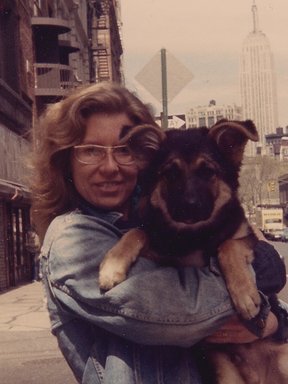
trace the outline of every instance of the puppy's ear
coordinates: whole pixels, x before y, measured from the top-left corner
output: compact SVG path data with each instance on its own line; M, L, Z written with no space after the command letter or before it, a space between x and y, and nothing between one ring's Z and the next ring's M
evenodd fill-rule
M122 138L120 143L127 145L132 152L136 160L137 166L141 169L146 168L153 159L159 148L163 140L165 140L166 136L163 130L159 127L147 124L142 124L144 125L135 126Z
M234 165L239 167L242 162L245 146L250 138L251 141L258 141L259 137L256 128L254 124L251 120L241 121L230 121L223 119L218 122L210 128L208 135L213 138L216 142L223 155L233 162Z

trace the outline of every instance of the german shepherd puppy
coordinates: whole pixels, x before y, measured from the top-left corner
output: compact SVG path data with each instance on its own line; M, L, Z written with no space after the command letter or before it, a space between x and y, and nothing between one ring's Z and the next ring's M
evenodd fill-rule
M253 259L253 247L257 240L246 219L238 197L239 175L245 146L248 140L258 141L258 134L252 121L233 121L221 120L209 129L205 127L185 130L168 130L164 132L154 126L144 125L134 127L122 140L133 153L140 171L140 184L142 192L140 199L138 212L143 228L129 230L116 245L106 255L100 267L99 278L100 288L107 290L124 280L129 269L140 253L163 264L204 266L208 261L209 257L217 255L231 297L237 311L244 319L250 319L256 316L259 311L261 300L249 268ZM236 346L231 349L213 351L212 356L216 369L217 382L223 384L288 383L288 371L285 381L279 379L277 364L273 362L274 375L267 381L255 381L255 377L261 380L261 375L254 371L254 367L247 364L247 346ZM248 351L269 360L263 353L274 349L274 359L279 350L273 342L259 342L260 348L253 342ZM237 364L231 360L231 354L239 357Z
M144 125L136 127L122 140L129 146L141 171L140 181L142 192L139 205L139 215L145 231L137 229L128 232L115 247L106 256L100 268L100 288L109 289L124 279L131 263L135 260L141 250L149 248L150 256L166 264L185 265L200 265L208 262L209 256L217 254L233 301L238 312L247 319L255 316L259 310L260 298L249 271L249 265L253 259L252 248L257 239L249 226L238 198L238 178L245 145L249 138L254 141L258 139L256 128L252 122L221 121L209 129L205 127L185 130L168 130L164 132L152 126Z

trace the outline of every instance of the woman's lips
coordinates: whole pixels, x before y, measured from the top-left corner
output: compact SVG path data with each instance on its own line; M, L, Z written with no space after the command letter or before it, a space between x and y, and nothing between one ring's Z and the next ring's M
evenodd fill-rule
M118 190L119 188L122 184L123 183L119 181L115 181L113 182L106 182L96 183L95 182L94 187L100 190L106 191L108 192Z

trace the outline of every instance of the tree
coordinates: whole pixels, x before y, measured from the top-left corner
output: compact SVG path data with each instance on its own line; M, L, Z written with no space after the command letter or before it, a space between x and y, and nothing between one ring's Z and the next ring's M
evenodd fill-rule
M288 163L268 156L259 156L252 158L244 158L242 168L240 174L240 185L239 196L248 216L253 217L257 205L270 204L274 204L279 203L279 197L278 178L283 174L288 172Z

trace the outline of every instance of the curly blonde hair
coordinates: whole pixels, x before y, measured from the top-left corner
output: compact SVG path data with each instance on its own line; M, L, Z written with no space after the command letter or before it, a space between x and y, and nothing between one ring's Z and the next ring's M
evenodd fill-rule
M87 118L96 113L125 113L135 125L146 123L156 125L149 107L142 103L137 96L121 85L107 82L103 82L84 87L78 88L66 98L48 107L40 120L38 143L32 155L32 167L33 171L31 180L32 202L32 219L39 236L42 241L48 226L54 217L74 208L75 200L74 188L71 182L70 153L73 146L81 143L85 135Z

